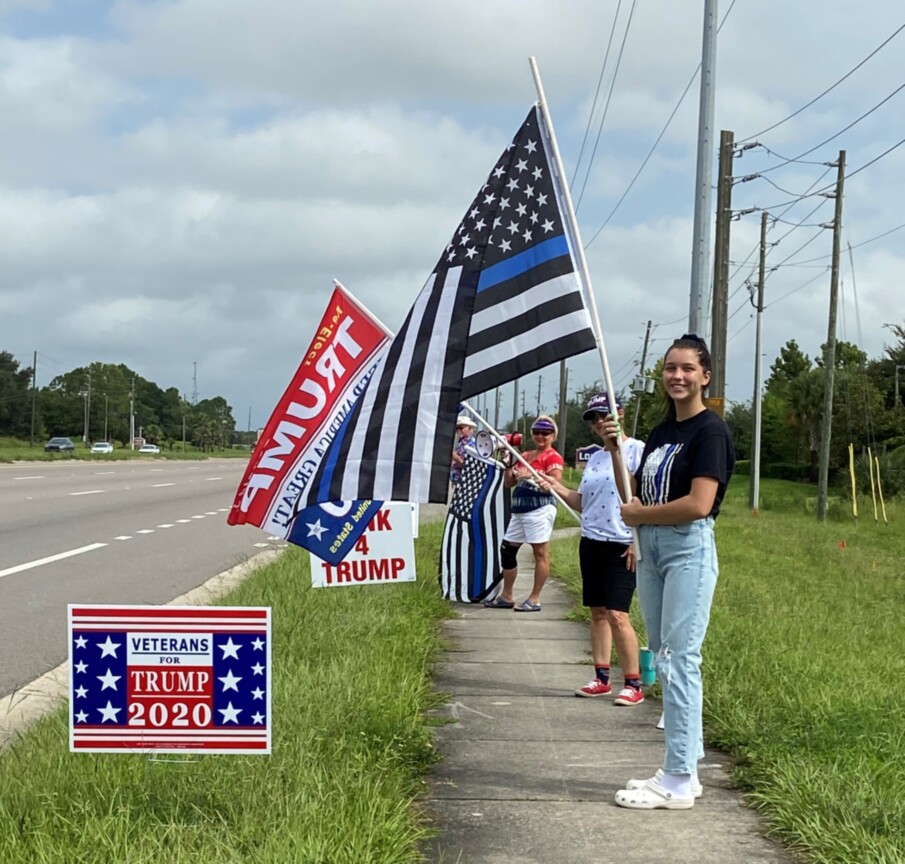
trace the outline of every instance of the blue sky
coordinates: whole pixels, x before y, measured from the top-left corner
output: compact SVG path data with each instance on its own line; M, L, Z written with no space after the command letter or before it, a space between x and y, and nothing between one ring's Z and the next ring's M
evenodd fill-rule
M592 243L661 131L700 59L703 2L483 2L428 4L414 0L307 2L0 0L0 185L0 346L28 365L39 350L38 383L90 361L123 362L159 384L191 393L196 362L200 396L225 395L240 425L262 425L295 369L336 276L391 328L398 327L479 185L535 98L527 57L537 57L568 174L574 172L610 34L615 42L603 76L602 99L609 90L619 46L632 17L597 150L584 188L587 148L574 190L611 368L619 388L636 374L647 319L654 321L653 356L684 330L688 314L698 90L696 81L631 192ZM771 266L811 242L769 276L763 350L768 365L791 337L813 358L826 336L831 235L817 226L833 219L831 200L805 220L816 199L774 208L835 178L825 165L844 147L852 173L903 139L905 90L799 163L783 163L838 132L900 87L903 32L823 99L762 137L765 146L735 160L734 174L768 174L735 186L733 208L766 207L798 227L769 253ZM783 119L835 83L905 22L894 0L877 0L853 13L850 2L790 0L722 0L719 16L728 14L718 44L716 131L731 128L739 141ZM905 231L859 246L904 222L905 145L850 178L842 216L855 270L845 255L839 335L878 357L889 338L884 323L903 323L900 289ZM727 396L749 400L753 381L754 324L744 284L754 262L759 213L733 222ZM570 362L573 389L602 377L596 354ZM542 372L541 407L554 409L556 369ZM537 377L524 381L528 407L536 406ZM776 223L770 240L780 239L792 226ZM601 109L598 103L589 135L596 138ZM511 415L511 392L505 392L502 417Z

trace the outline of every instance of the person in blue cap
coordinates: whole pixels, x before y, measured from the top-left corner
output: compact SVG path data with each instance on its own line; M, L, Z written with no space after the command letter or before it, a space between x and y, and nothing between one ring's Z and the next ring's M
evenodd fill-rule
M571 507L581 513L581 536L579 548L583 604L591 609L590 631L595 677L574 692L580 697L599 697L611 694L610 668L612 645L614 641L624 677L624 685L614 700L617 706L635 706L644 701L640 678L638 641L629 613L636 585L632 531L623 522L620 512L622 501L617 488L612 456L606 449L600 449L588 460L577 492L557 482L546 483ZM599 438L603 438L605 420L615 413L620 419L625 415L620 400L616 396L614 413L607 392L598 392L589 399L583 418ZM620 445L627 468L633 472L639 465L644 446L642 441L622 435Z

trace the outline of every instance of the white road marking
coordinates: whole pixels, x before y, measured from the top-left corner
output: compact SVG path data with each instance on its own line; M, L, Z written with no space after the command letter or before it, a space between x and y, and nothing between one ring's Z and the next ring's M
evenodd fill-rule
M174 483L161 483L159 484L154 484L153 483L152 488L159 488L173 486L176 484Z
M268 543L267 543L260 542L258 543L253 544L255 548L269 548L270 544Z
M213 516L217 515L217 511L207 511L205 515L212 516Z
M172 527L174 527L174 523L165 523L157 526L157 528L164 529Z
M117 472L111 471L105 471L103 472L94 472L95 476L112 475L116 473Z
M141 529L135 532L138 534L147 534L154 533L154 529Z
M220 508L219 507L218 512L229 512L230 508Z
M22 476L12 478L15 480L28 480L41 479L45 479L45 475L35 475L31 476Z
M116 540L120 540L120 541L132 539L131 535L120 535L114 538Z
M190 518L195 519L202 519L206 517L203 515L194 515Z
M189 519L180 519L176 521L178 522L176 523L183 524L188 523L192 521Z
M54 562L105 547L107 543L96 543L65 552L39 559L9 568L0 571L0 578L50 563Z
M205 478L206 482L223 480L222 479L222 477L208 477L210 478Z
M95 494L102 494L105 490L89 490L87 491L69 493L70 496L77 496Z

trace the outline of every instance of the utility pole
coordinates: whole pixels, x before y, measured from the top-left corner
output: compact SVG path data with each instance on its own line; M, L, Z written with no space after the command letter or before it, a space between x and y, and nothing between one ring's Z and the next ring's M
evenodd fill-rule
M825 387L822 416L818 473L818 499L817 514L819 521L825 521L827 512L829 459L831 439L836 339L836 324L838 293L840 249L845 162L846 151L841 150L838 157L833 228L833 240L831 270L831 286L827 342L824 355L825 371Z
M710 258L710 230L712 163L712 145L715 93L714 80L716 65L717 31L717 0L705 0L703 26L696 175L690 298L688 332L699 333L705 322L704 318L705 298L708 280L707 266Z
M567 422L567 400L568 378L568 370L564 359L560 363L560 372L558 410L559 418L559 436L556 447L561 456L565 457L565 442Z
M88 387L86 401L86 445L88 444L90 435L90 408L92 384L92 371L89 364L88 375Z
M34 447L35 433L36 409L36 397L37 393L36 384L37 352L35 349L34 353L33 366L32 391L32 405L31 422L30 443L30 447ZM895 381L899 381L897 377Z
M734 142L734 132L723 130L721 134L719 157L719 177L717 193L716 227L714 261L711 340L712 372L708 393L707 405L723 417L725 401L725 372L728 312L728 281L730 238L732 178L732 166Z
M512 432L518 431L517 421L518 423L518 408L519 386L519 381L517 378L513 383L513 396L512 419Z
M193 381L192 404L197 405L198 398L197 383L197 361L193 361Z
M631 437L635 437L637 429L640 412L642 395L644 387L636 390ZM643 379L645 372L650 333L652 325L652 321L648 320L644 341L640 366L640 375Z
M134 376L131 383L130 396L130 423L129 427L130 431L130 444L129 442L130 449L134 450L135 428L134 394L134 388L135 381Z
M767 214L765 210L761 215L759 272L756 325L753 404L754 416L754 427L752 443L752 455L750 475L749 505L755 516L759 511L759 490L761 443L761 409L762 367L761 363L762 347L762 317L764 302Z
M536 402L536 416L540 414L540 404L542 384L542 375L539 375L538 378L537 397Z
M499 386L495 387L494 404L494 418L493 423L494 429L499 429L499 419L501 404L501 392Z

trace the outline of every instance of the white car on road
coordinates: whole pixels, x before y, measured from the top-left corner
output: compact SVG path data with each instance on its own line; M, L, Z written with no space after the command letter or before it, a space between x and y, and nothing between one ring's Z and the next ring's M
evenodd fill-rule
M113 452L114 448L111 443L102 441L100 442L95 442L90 449L90 453L95 454L108 454Z
M151 444L144 444L139 448L138 452L146 454L160 454L160 449L157 445Z

